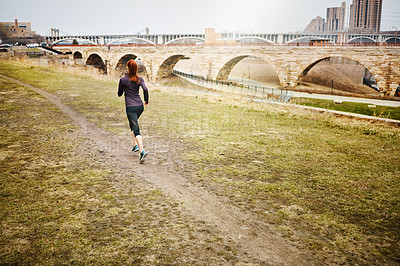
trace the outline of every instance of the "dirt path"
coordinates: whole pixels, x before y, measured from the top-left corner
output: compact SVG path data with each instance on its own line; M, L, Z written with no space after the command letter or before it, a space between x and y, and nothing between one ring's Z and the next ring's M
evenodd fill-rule
M132 156L127 148L129 144L118 141L116 137L94 125L83 116L66 105L56 96L43 90L21 82L15 79L0 74L0 76L35 91L45 97L73 120L81 129L97 146L95 148L109 154L109 159L118 160L124 165L131 165L131 169L143 183L149 182L182 204L184 208L193 216L217 228L225 239L233 241L239 252L262 264L275 265L290 265L294 264L305 265L315 264L314 260L297 249L295 245L279 235L268 225L249 213L245 213L231 205L223 202L221 199L195 184L191 183L185 178L177 173L151 161L162 155L164 160L168 160L168 154L150 154L147 162L140 166L136 157ZM152 141L160 141L152 137Z

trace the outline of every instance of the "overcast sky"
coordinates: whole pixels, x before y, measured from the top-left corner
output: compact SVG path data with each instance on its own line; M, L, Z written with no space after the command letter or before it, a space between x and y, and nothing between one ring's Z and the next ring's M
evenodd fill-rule
M277 33L282 32L294 32L304 30L310 21L317 16L326 17L326 8L338 6L343 2L351 3L353 1L332 0L195 0L75 0L61 1L53 0L0 0L0 22L14 21L16 17L20 22L32 22L32 29L42 35L48 35L51 28L59 28L61 33L86 35L91 34L133 34L143 31L147 26L151 33L203 33L205 28L215 28L219 32ZM383 0L382 25L380 30L392 30L395 26L400 30L400 0Z

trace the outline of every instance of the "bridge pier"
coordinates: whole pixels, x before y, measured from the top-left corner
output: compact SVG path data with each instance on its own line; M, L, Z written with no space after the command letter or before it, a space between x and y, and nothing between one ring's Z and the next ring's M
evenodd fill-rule
M400 83L400 72L398 67L396 67L391 63L386 63L388 64L383 64L379 67L374 68L374 72L376 73L379 78L377 80L378 87L379 87L385 96L393 96L396 90Z

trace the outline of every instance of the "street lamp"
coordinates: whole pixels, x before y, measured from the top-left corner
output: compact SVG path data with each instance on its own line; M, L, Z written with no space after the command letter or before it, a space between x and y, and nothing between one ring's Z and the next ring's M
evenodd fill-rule
M250 67L246 67L248 68L248 74L249 72L248 76L248 79L250 79Z
M395 47L397 44L397 32L398 28L394 26L391 28L395 29Z

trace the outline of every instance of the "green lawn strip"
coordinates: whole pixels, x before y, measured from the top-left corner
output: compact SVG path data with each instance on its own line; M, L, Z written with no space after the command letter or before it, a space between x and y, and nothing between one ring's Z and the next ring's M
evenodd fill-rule
M220 195L227 196L235 205L262 215L266 220L276 224L287 236L314 250L316 254L328 262L336 263L349 262L359 263L382 262L399 260L399 208L400 166L396 163L400 154L399 129L284 108L266 105L211 101L203 97L186 97L162 90L151 90L150 104L143 115L142 124L144 130L170 140L183 141L185 145L169 148L176 149L187 158L189 167L193 172L192 179L202 183ZM109 82L76 75L54 73L47 68L23 67L26 75L14 74L15 70L22 67L3 63L0 67L1 72L20 77L25 82L44 87L65 98L72 105L102 127L122 136L127 129L123 107L123 100L116 97L117 81Z
M161 264L184 263L215 264L228 261L234 262L235 252L218 237L216 231L199 222L194 221L182 214L178 204L169 200L159 190L142 188L131 173L129 176L118 170L121 166L116 163L107 161L104 154L88 147L85 152L85 140L67 117L45 99L28 89L0 78L0 200L0 264Z
M374 105L364 103L344 102L340 104L336 104L331 100L316 99L302 98L295 98L290 101L296 104L327 109L346 112L366 115L379 117L397 120L400 120L400 107L393 107L376 105L375 107L368 107Z

